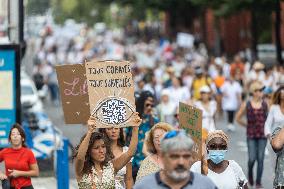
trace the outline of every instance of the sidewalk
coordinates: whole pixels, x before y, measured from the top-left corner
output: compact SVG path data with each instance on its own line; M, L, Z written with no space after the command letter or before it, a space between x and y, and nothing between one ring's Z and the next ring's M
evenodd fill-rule
M32 183L34 187L34 188L39 189L52 189L50 188L54 189L57 188L57 182L55 178L56 177L39 177L37 178L32 178ZM78 189L77 182L75 179L71 179L69 182L69 189Z

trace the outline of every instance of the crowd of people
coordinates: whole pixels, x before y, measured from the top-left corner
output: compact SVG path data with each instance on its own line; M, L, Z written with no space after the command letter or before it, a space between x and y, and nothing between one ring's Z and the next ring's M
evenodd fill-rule
M74 161L76 177L80 189L98 189L115 188L119 189L168 188L188 188L229 189L254 187L258 189L263 188L262 178L266 144L270 143L277 156L273 188L284 188L284 158L283 154L284 136L284 67L276 65L266 65L258 61L252 62L244 57L239 53L230 60L226 56L218 57L208 56L205 46L199 43L194 43L191 48L184 48L175 41L170 41L164 38L148 40L134 39L129 42L123 32L107 31L97 35L90 29L82 28L81 32L73 38L59 37L48 27L34 47L35 52L33 77L39 91L45 84L49 88L51 100L58 106L59 93L55 70L55 65L82 63L87 60L98 59L129 60L133 63L132 72L135 85L136 111L131 127L123 129L115 128L96 129L96 118L92 117L88 120L88 131L82 138L76 149L73 157ZM20 126L12 127L10 136L11 148L0 152L0 161L4 161L8 166L6 174L0 173L0 179L14 178L23 178L23 182L12 179L11 185L15 188L32 187L29 177L39 175L36 161L31 155L25 156L25 162L14 164L9 168L9 154L18 153L21 148L27 154L31 154L24 144L25 138ZM179 127L179 114L178 109L179 101L196 107L202 110L202 130L206 135L202 159L192 164L193 147L194 141ZM246 135L248 150L248 173L244 173L242 169L236 161L226 159L229 143L229 134L237 129L236 124L246 127ZM215 121L219 117L226 117L227 127L223 132ZM255 161L257 164L257 173L255 179L253 173ZM20 147L13 144L20 141ZM18 187L20 182L25 184ZM19 139L15 139L16 134Z

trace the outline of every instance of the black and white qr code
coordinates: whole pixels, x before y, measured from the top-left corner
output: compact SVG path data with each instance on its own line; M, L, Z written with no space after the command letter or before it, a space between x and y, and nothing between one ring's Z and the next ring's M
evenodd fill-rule
M119 124L125 122L126 118L126 106L125 102L122 101L117 99L110 99L103 103L101 108L103 118L106 123L111 124Z

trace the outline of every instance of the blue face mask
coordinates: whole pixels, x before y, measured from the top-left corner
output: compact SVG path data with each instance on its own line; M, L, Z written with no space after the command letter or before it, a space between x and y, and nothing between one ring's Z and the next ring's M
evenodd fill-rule
M226 150L207 150L209 151L208 158L213 161L214 164L218 164L222 162L223 160L224 162L226 152L228 151Z

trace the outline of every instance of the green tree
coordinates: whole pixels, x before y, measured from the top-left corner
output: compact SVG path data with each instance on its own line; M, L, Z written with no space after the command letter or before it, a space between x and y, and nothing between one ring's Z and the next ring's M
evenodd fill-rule
M100 22L104 20L104 15L108 8L108 5L106 4L91 0L52 0L52 4L53 14L57 23L63 23L66 19L70 18L74 19L79 22L84 22L90 25L92 25L97 22Z
M34 15L45 14L48 9L50 6L50 1L48 0L28 0L27 3L26 8L25 6L27 15Z
M193 19L198 16L200 6L198 6L192 3L191 0L135 0L98 0L98 2L109 4L109 3L114 2L118 3L123 6L126 5L131 6L133 10L131 16L139 20L145 20L146 16L146 11L150 9L151 10L163 11L167 14L169 19L168 21L169 28L168 26L170 36L175 36L177 31L190 31L191 27L192 27Z

